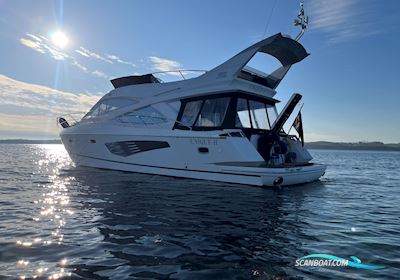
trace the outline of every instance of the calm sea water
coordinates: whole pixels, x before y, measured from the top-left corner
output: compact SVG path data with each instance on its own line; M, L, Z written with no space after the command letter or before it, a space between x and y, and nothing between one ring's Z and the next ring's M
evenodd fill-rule
M22 277L44 279L52 278L81 279L317 279L400 279L400 152L311 151L316 161L328 164L328 169L321 181L305 185L275 189L102 170L90 168L74 167L61 145L0 145L0 278L11 279ZM313 253L324 253L346 258L357 256L363 263L386 266L380 270L364 270L353 268L299 268L294 266L296 258Z

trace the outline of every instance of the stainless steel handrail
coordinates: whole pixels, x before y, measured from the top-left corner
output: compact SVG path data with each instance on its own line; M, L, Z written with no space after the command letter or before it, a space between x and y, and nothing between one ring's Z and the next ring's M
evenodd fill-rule
M185 78L184 73L189 74L187 73L196 72L202 72L203 74L207 72L207 70L200 70L196 69L194 70L178 69L179 70L175 70L163 71L153 72L151 73L152 75L157 74L177 73L179 73L183 79L184 80L186 80L186 76Z
M87 112L74 112L76 113L72 113L64 114L56 118L56 122L58 127L65 128L61 125L66 124L70 127L71 126L73 126L79 123L81 119L86 113ZM81 117L76 117L78 115ZM61 120L62 119L64 120Z

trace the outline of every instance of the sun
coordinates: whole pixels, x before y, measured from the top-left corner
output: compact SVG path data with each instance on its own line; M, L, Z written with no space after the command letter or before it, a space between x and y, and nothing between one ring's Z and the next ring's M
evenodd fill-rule
M68 43L68 37L61 31L56 31L51 35L51 39L54 45L55 45L60 48L64 48Z

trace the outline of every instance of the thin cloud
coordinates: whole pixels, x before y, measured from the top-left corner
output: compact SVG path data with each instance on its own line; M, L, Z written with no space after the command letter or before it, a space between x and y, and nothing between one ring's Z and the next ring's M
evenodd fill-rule
M46 44L42 44L43 46L48 52L51 56L53 58L56 60L64 60L69 57L69 55L48 45Z
M77 50L75 50L75 51L83 56L87 57L91 57L99 60L104 61L108 63L113 64L113 62L109 59L104 56L101 55L97 53L91 51L83 47L81 47Z
M80 48L74 51L82 56L89 58L93 58L112 64L115 62L118 63L133 66L131 67L136 67L136 64L132 63L132 62L121 59L119 56L111 54L100 54L87 49L81 46Z
M46 37L41 35L37 36L39 37L45 41L49 41L50 40Z
M48 87L27 83L12 79L4 75L0 75L0 105L4 108L9 108L7 113L0 113L0 132L11 131L42 131L45 133L51 133L55 135L59 132L54 121L56 117L64 114L78 112L83 112L87 111L99 100L99 96L84 94L76 94L52 89Z
M29 34L25 34L31 39L24 38L20 38L19 40L21 44L43 54L49 54L53 59L58 60L64 60L70 56L67 53L63 52L52 45L48 43L48 39L43 36L39 37L28 33Z
M108 53L107 57L112 60L119 63L129 65L133 67L136 67L136 64L132 63L133 62L126 61L115 55L109 55Z
M88 68L80 63L74 56L62 51L48 42L51 42L45 37L40 35L38 36L28 33L25 35L31 39L23 38L20 39L21 44L34 50L41 53L46 54L56 60L61 60L69 62L71 65L76 67L83 71L83 72L88 73ZM84 56L91 57L97 57L97 54L90 52L86 52L77 50L75 51L79 53ZM94 71L90 73L98 77L106 77L106 75L99 71ZM83 50L87 51L86 49Z
M19 40L21 44L34 50L41 53L45 53L46 51L37 43L31 40L24 38L20 38Z
M110 64L114 64L114 62L135 67L137 66L132 62L123 60L119 56L110 54L103 55L89 50L83 47L69 52L63 51L59 48L53 45L49 39L44 36L27 33L25 38L20 38L19 40L21 44L38 52L49 55L51 57L56 60L69 62L73 66L78 68L84 72L101 78L109 79L110 77L102 71L98 70L90 71L87 66L78 61L76 54L88 58L93 58Z
M72 62L72 65L77 67L83 71L86 72L88 71L87 67L84 66L75 60Z
M152 69L158 71L162 72L167 71L174 71L179 69L182 65L177 61L167 59L158 57L156 56L151 56L148 58L152 64ZM179 73L175 72L170 72L172 73L167 73L167 74L176 76L180 75Z
M23 135L40 132L42 135L51 136L57 136L58 129L55 123L55 118L44 115L32 115L28 117L23 115L18 115L6 114L0 113L0 135L5 134L19 134L23 133Z
M371 6L371 3L359 0L314 0L309 3L310 25L310 30L320 32L324 34L329 42L335 43L348 41L376 34L376 32L372 33L369 31L376 22L377 17L374 13L374 7Z
M104 72L97 70L94 71L90 73L100 78L110 79L109 78L109 76L104 73Z
M36 41L37 41L41 42L42 40L42 39L35 35L29 33L25 34L32 39Z
M97 96L82 94L76 94L57 90L47 87L18 81L3 75L0 75L0 105L8 105L46 111L49 114L53 114L68 113L74 111L85 111L95 103L100 98Z
M85 57L90 57L88 54L80 50L76 50L74 51L81 55Z

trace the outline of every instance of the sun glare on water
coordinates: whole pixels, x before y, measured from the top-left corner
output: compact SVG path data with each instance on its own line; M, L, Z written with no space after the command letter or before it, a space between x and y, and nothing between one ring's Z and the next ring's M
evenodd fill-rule
M68 37L61 31L56 31L51 35L51 39L54 45L55 45L60 48L64 48L68 43Z

